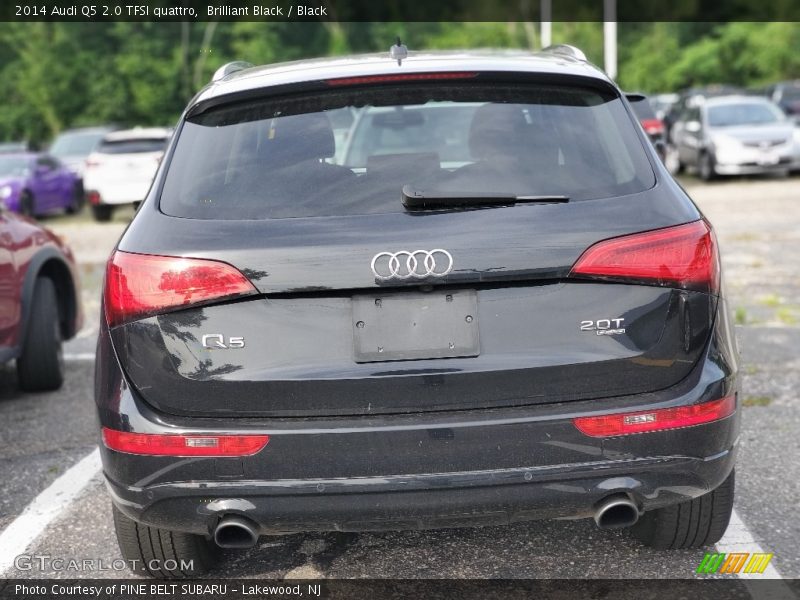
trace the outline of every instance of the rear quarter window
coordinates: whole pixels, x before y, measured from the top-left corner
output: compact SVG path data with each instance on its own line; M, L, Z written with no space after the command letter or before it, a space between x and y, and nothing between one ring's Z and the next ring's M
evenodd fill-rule
M334 90L307 95L240 102L213 108L185 120L162 187L160 206L164 213L181 217L211 219L259 219L353 215L402 212L401 192L404 185L439 192L479 191L534 195L566 195L572 200L587 200L640 192L654 185L655 175L631 119L617 94L573 86L534 84L485 84L475 83L445 86L429 84Z

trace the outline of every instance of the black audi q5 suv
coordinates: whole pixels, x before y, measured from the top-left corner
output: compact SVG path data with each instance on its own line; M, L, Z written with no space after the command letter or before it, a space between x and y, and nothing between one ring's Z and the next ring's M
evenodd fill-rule
M593 518L600 527L626 527L644 544L665 549L712 545L724 534L732 509L739 416L737 351L722 286L718 249L712 227L662 165L620 89L575 49L557 46L535 54L412 54L400 62L383 54L256 67L239 62L223 67L185 110L147 197L107 263L95 387L103 464L122 553L139 570L161 578L197 574L213 565L219 547L251 547L259 536L304 531L366 531L495 524L542 518Z

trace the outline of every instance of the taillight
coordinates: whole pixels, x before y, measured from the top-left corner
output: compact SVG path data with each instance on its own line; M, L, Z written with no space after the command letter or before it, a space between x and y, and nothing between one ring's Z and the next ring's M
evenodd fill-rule
M101 197L98 191L91 190L86 193L86 197L88 201L91 205L99 205L101 202Z
M640 412L621 413L587 417L581 417L573 419L574 425L585 435L593 437L609 437L674 429L692 426L720 420L729 416L735 412L735 396L729 396L717 400L691 405Z
M325 82L332 86L373 84L384 83L395 83L413 81L447 80L466 79L477 77L477 72L435 72L431 73L414 73L387 75L363 76L330 79Z
M719 288L719 260L713 231L704 219L683 225L613 238L596 243L585 251L572 268L570 276L615 281L633 282L716 293Z
M117 251L110 258L107 267L104 294L105 313L109 327L133 320L186 307L195 304L234 298L257 293L256 289L244 275L228 263L211 260L137 254Z
M102 433L104 445L108 448L118 452L141 455L172 456L196 456L219 457L248 456L255 454L264 448L269 440L269 435L205 435L149 434L125 432L103 428Z
M664 125L662 121L658 119L644 119L640 122L643 128L647 134L652 135L660 134L664 132Z

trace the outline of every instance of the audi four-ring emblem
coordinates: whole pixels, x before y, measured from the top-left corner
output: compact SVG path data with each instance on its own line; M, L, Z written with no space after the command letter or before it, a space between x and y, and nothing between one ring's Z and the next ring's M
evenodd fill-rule
M393 279L405 280L410 279L422 279L428 277L444 277L453 270L453 257L449 252L443 249L434 249L432 250L422 250L390 252L380 252L373 257L370 266L377 280L382 281Z

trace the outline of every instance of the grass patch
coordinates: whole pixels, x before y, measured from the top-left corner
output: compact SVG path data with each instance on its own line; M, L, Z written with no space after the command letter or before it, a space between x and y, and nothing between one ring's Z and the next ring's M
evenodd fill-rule
M763 296L759 298L759 302L763 305L769 307L775 308L781 305L783 301L779 296L773 293Z
M738 325L745 325L748 320L747 310L743 307L737 307L735 310L735 323Z
M742 400L742 405L746 407L765 406L769 406L773 400L769 397L765 396L747 396Z
M798 317L795 311L788 307L781 307L776 312L776 316L778 320L787 325L796 325L798 322Z
M750 364L744 366L743 370L746 375L754 375L760 373L760 368L756 365Z
M758 240L760 236L754 233L745 232L745 233L736 234L730 237L730 241L736 241L738 242L743 241L745 242Z

